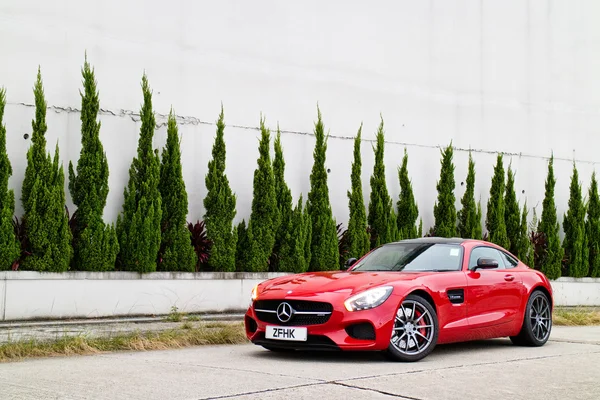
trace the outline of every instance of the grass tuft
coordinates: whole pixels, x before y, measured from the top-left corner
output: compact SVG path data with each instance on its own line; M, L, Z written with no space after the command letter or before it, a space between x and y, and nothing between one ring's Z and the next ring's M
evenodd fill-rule
M556 308L553 312L553 324L563 326L587 326L600 325L600 309L594 308Z
M30 358L96 354L100 353L122 351L141 351L175 349L193 346L227 344L239 344L248 342L243 327L241 323L230 324L222 323L195 327L190 324L184 324L181 329L173 329L161 332L139 333L102 338L79 336L62 338L55 341L38 341L34 340L28 341L12 342L0 345L0 362L15 361Z

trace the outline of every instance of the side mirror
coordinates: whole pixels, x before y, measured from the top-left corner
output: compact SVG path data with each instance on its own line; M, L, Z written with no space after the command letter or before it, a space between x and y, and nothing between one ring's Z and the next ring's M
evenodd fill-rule
M499 265L497 260L489 258L479 258L477 261L477 265L473 268L473 272L474 271L478 269L494 269L498 268Z
M357 259L358 258L349 258L341 269L344 270L346 270L353 266L356 263Z

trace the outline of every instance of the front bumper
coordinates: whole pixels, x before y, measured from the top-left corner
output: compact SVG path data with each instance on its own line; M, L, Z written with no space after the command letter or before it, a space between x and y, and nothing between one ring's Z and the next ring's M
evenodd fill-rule
M272 318L268 322L264 321L264 313L256 313L255 302L251 304L245 316L245 328L248 339L255 344L275 348L315 350L386 350L389 344L394 322L395 314L402 299L398 296L393 294L381 305L373 309L349 312L345 308L343 304L347 296L327 294L322 295L300 296L280 298L260 298L259 301L264 300L291 301L302 301L323 302L331 304L333 309L328 320L324 323L314 324L294 325L294 318L287 323L274 322ZM306 327L308 336L306 341L290 341L265 339L266 326L299 326Z

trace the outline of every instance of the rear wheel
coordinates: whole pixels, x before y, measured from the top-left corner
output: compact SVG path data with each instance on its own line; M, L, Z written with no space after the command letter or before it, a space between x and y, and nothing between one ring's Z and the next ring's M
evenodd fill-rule
M436 345L438 337L438 323L436 311L429 302L422 297L417 295L409 295L401 304L396 313L394 320L394 325L389 346L385 354L393 360L397 361L412 362L420 360L429 355Z
M521 331L517 336L510 337L513 344L523 346L541 346L546 343L550 336L552 325L552 312L550 302L547 296L539 290L535 290L532 294L529 299L526 307L524 319Z

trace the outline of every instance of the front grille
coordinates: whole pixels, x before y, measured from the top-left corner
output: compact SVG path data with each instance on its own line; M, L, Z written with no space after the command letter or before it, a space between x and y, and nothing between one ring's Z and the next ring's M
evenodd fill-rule
M266 323L278 325L293 325L297 326L316 325L322 324L328 321L333 310L333 306L329 303L297 300L259 300L254 302L254 309L257 315L258 319ZM295 312L289 321L285 322L280 321L276 313L277 309L280 304L285 302L289 304Z

